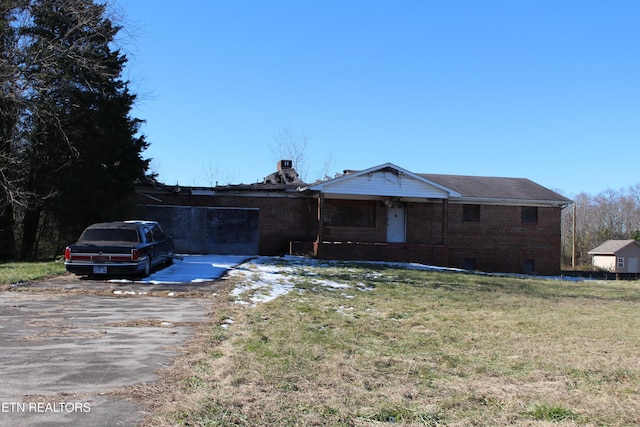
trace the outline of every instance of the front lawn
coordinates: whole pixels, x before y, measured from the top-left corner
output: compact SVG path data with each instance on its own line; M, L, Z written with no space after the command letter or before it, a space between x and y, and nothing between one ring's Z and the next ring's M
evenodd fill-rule
M148 418L147 425L219 426L297 425L358 426L400 425L455 426L510 425L592 425L622 426L640 424L640 340L636 331L640 330L640 284L636 282L571 282L433 272L379 264L353 263L302 263L297 259L259 258L228 278L222 296L212 307L215 324L196 338L153 389L155 413ZM272 287L290 287L289 293L255 304Z

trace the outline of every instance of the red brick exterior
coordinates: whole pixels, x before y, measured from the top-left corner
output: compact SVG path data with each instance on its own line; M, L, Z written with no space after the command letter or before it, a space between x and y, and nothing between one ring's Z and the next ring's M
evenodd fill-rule
M250 208L259 208L259 254L264 255L278 255L291 252L306 254L313 252L318 258L378 260L419 262L452 267L469 268L485 271L549 274L557 274L560 270L561 239L560 232L561 207L538 207L537 223L523 223L521 206L480 205L480 222L463 222L463 205L442 200L438 201L405 203L406 221L406 243L386 244L386 207L382 201L348 202L355 206L359 203L369 204L370 225L353 227L326 223L327 218L318 215L327 212L327 205L340 206L340 200L325 200L316 194L285 195L281 192L259 194L211 195L194 195L179 193L152 194L147 191L139 199L140 204ZM150 194L157 200L149 200Z
M406 215L407 243L415 243L435 245L442 245L446 243L446 221L443 220L446 214L447 201L433 203L407 203L406 210Z
M450 203L448 232L449 246L449 266L465 268L465 260L475 260L475 268L482 271L525 272L525 262L532 260L533 273L544 274L557 274L560 270L561 242L560 229L561 207L538 207L538 220L536 224L524 224L522 220L522 206L502 206L480 205L480 222L464 222L462 213L463 205Z
M248 196L218 195L197 195L169 193L158 197L160 202L139 196L138 203L143 204L189 206L248 208L259 208L259 254L264 255L279 255L290 252L290 241L315 241L317 234L317 198L307 197L282 197L277 194L273 197L265 196L252 197Z
M259 217L259 232L260 236L259 247L259 253L263 255L280 255L284 253L289 253L290 241L304 241L315 240L316 234L315 220L317 209L317 199L309 198L267 197L246 197L220 196L213 198L202 196L195 196L194 198L200 206L221 207L258 208L260 212Z

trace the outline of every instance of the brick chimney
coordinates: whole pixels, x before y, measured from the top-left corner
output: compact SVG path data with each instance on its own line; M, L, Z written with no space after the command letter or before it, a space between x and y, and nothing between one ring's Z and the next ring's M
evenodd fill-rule
M277 165L277 171L281 171L283 169L289 169L293 168L291 160L280 160Z

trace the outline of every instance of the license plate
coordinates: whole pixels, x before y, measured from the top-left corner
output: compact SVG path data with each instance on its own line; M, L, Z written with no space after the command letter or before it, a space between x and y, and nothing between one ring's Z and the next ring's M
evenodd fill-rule
M101 266L95 265L97 266L93 266L93 273L96 274L107 274L107 266Z

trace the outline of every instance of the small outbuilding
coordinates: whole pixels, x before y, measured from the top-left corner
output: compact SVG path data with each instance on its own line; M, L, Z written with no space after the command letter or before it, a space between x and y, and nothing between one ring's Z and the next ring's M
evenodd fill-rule
M607 271L619 273L640 273L640 242L633 240L609 240L588 252L588 254L593 256L592 263L594 267Z

